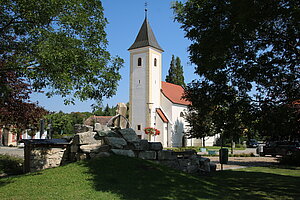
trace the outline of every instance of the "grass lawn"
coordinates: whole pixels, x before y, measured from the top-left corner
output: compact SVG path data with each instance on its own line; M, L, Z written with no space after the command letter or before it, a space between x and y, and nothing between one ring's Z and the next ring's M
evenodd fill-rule
M248 168L239 170L225 171L221 171L205 176L196 176L190 175L142 160L118 156L112 156L112 157L95 160L89 162L85 161L70 164L59 168L49 169L40 172L0 179L0 199L98 199L106 199L110 200L115 199L143 200L148 199L154 200L159 199L175 199L184 200L209 199L300 199L300 168L281 168L277 167L269 168Z

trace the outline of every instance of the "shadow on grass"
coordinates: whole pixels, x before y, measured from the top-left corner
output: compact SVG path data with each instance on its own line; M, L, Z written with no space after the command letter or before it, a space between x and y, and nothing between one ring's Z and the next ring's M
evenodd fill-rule
M298 188L300 184L300 177L279 175L266 172L226 171L217 172L209 176L194 176L183 173L146 161L118 156L113 156L108 158L104 158L82 163L88 167L91 175L95 190L99 191L116 193L125 199L167 199L192 200L201 198L206 199L255 199L270 198L274 199L281 198L290 198L299 199L300 193Z

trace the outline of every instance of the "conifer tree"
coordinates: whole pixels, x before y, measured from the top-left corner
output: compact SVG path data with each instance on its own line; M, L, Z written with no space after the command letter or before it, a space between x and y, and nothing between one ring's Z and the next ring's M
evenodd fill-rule
M181 64L181 61L179 57L176 57L176 60L174 55L172 55L172 59L170 65L169 72L168 70L168 75L166 77L166 82L172 83L178 85L182 85L180 86L185 87L183 72L183 68Z

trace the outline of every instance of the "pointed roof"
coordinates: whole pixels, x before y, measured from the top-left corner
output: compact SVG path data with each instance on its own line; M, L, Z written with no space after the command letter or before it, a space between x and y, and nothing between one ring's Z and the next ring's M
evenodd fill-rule
M135 40L135 41L130 47L128 50L136 49L138 48L150 46L162 51L164 51L163 50L158 43L153 32L147 19L147 17L146 17Z

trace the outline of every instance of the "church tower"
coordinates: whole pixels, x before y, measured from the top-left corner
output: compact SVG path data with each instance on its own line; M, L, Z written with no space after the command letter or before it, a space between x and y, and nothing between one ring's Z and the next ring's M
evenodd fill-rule
M156 127L156 108L160 108L161 75L162 77L162 54L163 50L158 43L150 26L146 16L145 19L133 44L129 47L130 57L130 102L129 119L132 127L141 138L148 138L144 133L144 128L149 127Z

